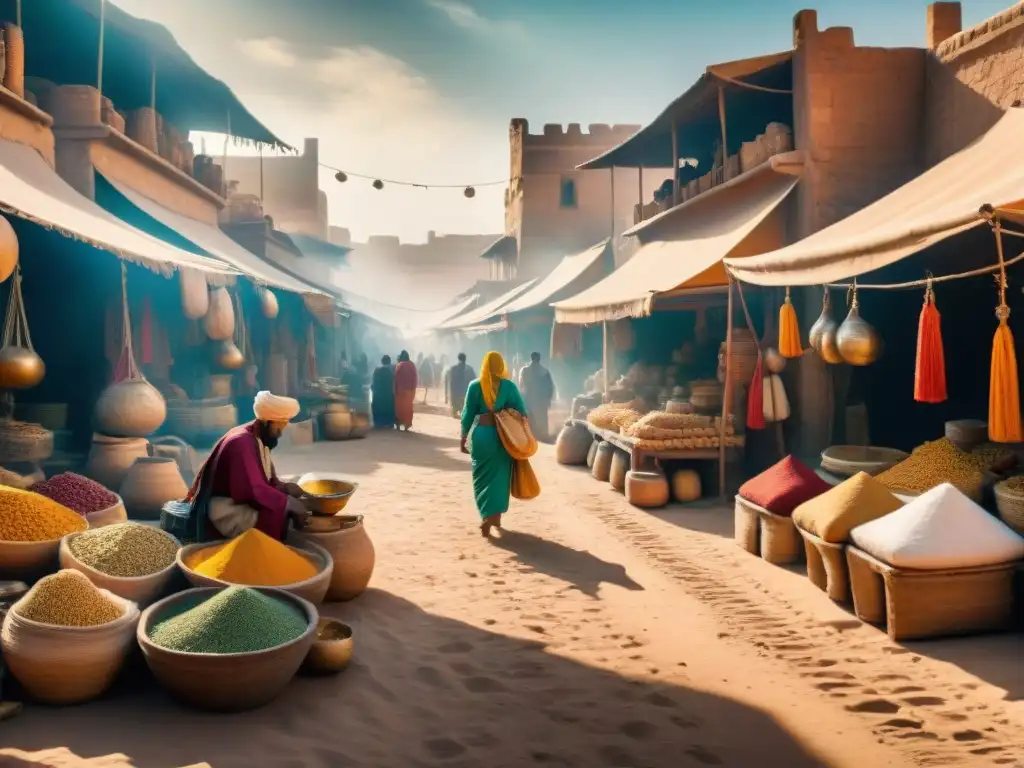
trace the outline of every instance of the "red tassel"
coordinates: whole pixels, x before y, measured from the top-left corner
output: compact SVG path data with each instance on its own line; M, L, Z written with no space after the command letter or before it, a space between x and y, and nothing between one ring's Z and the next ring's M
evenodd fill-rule
M765 428L763 393L763 372L762 357L759 352L752 378L748 395L746 424L748 429L760 430Z
M947 401L947 390L943 343L941 333L941 319L935 303L934 292L930 284L926 289L924 305L920 313L915 374L914 399L918 402L935 404Z
M143 313L140 328L140 337L141 359L141 364L153 364L152 324L151 305L149 297L145 297L143 307Z

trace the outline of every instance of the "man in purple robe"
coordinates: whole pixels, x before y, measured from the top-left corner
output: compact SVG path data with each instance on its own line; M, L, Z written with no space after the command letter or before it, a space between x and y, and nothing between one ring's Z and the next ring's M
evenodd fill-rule
M192 505L190 519L190 535L197 540L213 540L233 537L253 527L278 540L285 540L289 519L300 529L310 514L300 500L303 491L295 484L282 482L276 475L270 455L290 421L299 413L300 407L296 400L277 396L263 390L256 395L254 405L255 421L232 429L220 439L199 471L186 499Z

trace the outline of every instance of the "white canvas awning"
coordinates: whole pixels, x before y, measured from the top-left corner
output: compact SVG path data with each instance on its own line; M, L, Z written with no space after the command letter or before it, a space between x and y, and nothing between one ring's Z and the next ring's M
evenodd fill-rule
M1024 154L1020 150L1024 136L1024 109L1010 109L984 136L883 198L844 219L788 247L764 254L741 259L725 259L728 270L741 281L768 286L817 285L847 279L887 266L948 237L981 224L985 220L978 210L988 203L1012 218L1024 215Z
M539 281L529 290L508 304L500 310L500 315L506 316L540 307L547 307L551 302L565 295L566 289L574 287L577 291L587 286L581 284L587 276L591 275L589 282L593 284L601 273L599 261L606 256L610 247L610 240L605 240L580 253L566 257L544 278Z
M245 275L256 282L267 286L297 293L323 293L318 290L290 276L239 245L217 227L175 212L136 190L101 173L105 181L133 205L149 216L171 229L208 254L235 267Z
M645 233L649 238L630 259L604 279L576 296L554 303L557 323L585 324L650 315L656 296L685 288L701 289L724 284L726 280L722 259L741 243L785 198L798 182L799 176L774 171L769 163L668 211L661 225Z
M189 253L166 243L122 221L79 193L60 177L35 150L27 146L8 141L0 141L0 208L7 212L114 254L126 260L135 262L166 275L181 267L197 269L211 276L220 275L222 280L238 274L232 266L217 260Z
M437 330L458 330L482 324L501 310L511 302L523 294L537 283L537 279L532 279L510 290L484 305L476 309L456 317L437 326Z

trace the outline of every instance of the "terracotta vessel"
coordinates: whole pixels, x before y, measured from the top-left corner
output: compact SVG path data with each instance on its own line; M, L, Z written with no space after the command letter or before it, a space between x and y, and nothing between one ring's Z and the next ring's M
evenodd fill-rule
M322 433L325 439L330 441L345 440L350 438L352 430L352 417L350 413L344 412L327 412L321 415L321 423Z
M189 491L174 459L145 457L137 459L126 475L121 485L120 494L131 519L142 520L159 520L162 506L167 502L183 498Z
M334 569L325 599L329 602L350 600L360 595L367 587L371 579L375 564L375 549L363 523L363 517L354 518L342 530L329 533L315 533L293 532L290 537L316 544L325 549L334 560Z
M154 432L163 424L167 414L166 402L158 390L145 379L140 378L117 382L107 387L98 398L94 411L94 419L97 429L105 434L120 437L144 437Z
M149 456L149 443L144 438L119 438L98 434L94 434L86 465L86 475L114 492L118 491L126 475L137 459Z

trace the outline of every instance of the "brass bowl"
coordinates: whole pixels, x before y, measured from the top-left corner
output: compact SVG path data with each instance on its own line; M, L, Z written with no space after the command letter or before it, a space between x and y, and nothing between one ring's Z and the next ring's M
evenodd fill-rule
M303 491L303 495L301 499L306 507L313 515L326 516L333 516L343 510L357 489L357 484L334 477L325 476L314 473L307 473L296 482Z
M340 673L349 665L354 653L354 636L350 626L339 621L327 618L320 618L317 625L316 637L305 658L302 669L309 673L323 675Z
M362 519L361 516L342 515L337 514L335 515L312 515L306 520L305 524L300 530L305 533L333 533L354 525Z

